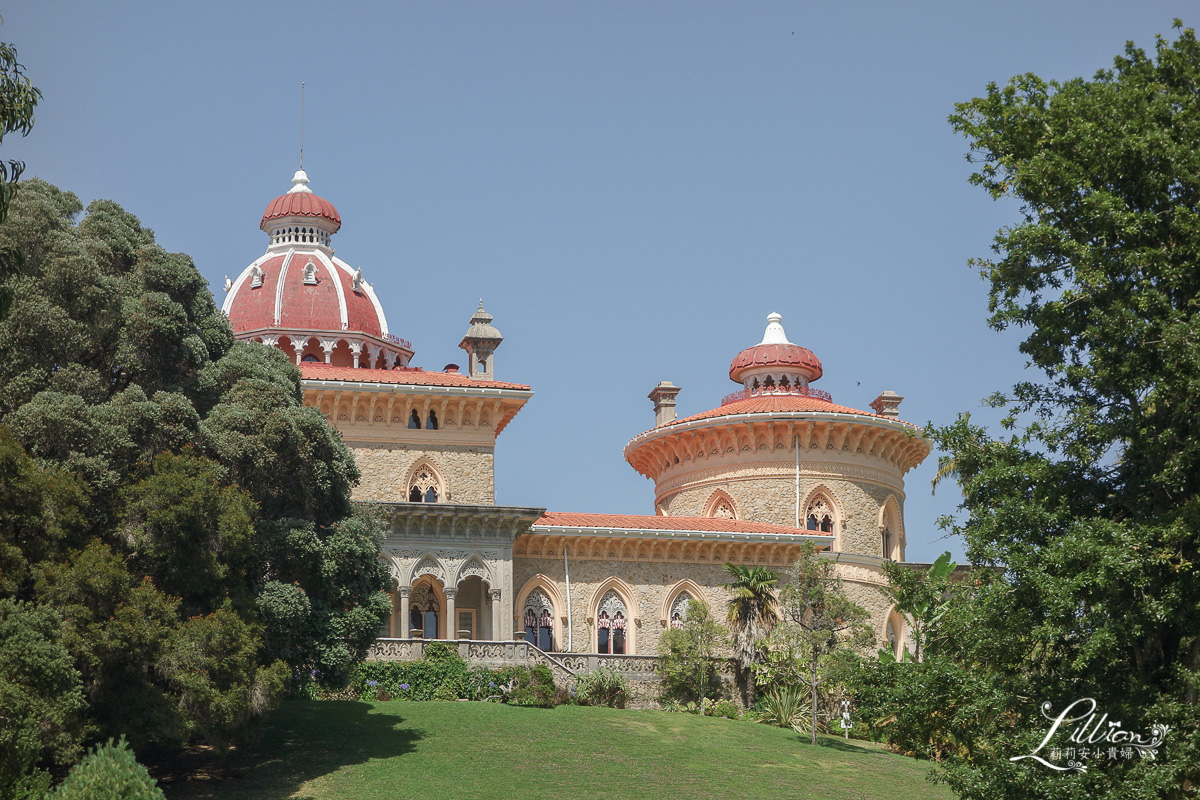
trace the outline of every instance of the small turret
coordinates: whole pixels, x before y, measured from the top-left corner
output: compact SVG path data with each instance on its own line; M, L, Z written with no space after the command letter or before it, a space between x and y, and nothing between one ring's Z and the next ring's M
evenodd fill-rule
M676 411L676 397L681 389L669 381L662 381L649 393L648 398L654 403L655 419L655 427L661 427L672 422L677 418Z
M482 300L480 298L479 307L470 321L470 326L459 345L469 356L468 376L473 379L493 380L494 373L493 354L503 340L501 333L491 324L494 317L484 310Z

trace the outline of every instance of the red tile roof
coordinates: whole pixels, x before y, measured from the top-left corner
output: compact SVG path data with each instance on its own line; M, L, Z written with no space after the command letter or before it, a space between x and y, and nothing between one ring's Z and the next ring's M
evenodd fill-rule
M428 372L417 369L380 369L336 367L320 363L305 362L300 365L302 379L310 380L320 380L412 385L529 390L529 385L497 381L474 380L462 374L438 372Z
M341 220L336 208L328 201L308 191L288 193L275 198L268 204L259 226L265 230L270 220L290 216L306 216L323 218L334 223L333 233L341 227Z
M798 394L758 394L747 398L728 403L717 408L673 421L663 428L704 419L741 414L783 412L819 412L852 414L883 418L873 413L839 405L818 397Z
M624 515L562 512L547 512L533 524L541 526L554 526L576 528L621 529L635 529L739 533L804 534L808 536L810 532L786 526L722 518L673 516Z
M822 376L822 363L811 350L791 343L771 343L756 345L745 349L738 353L730 364L729 376L733 381L741 383L741 374L746 370L753 367L781 365L787 367L803 369L809 376L809 380L816 380Z

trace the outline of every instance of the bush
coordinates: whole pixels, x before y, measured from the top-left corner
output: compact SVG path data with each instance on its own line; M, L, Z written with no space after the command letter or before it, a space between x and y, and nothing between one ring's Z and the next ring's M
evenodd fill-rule
M711 715L718 717L724 717L736 720L741 717L741 712L736 703L729 700L719 700L712 706Z
M431 643L425 654L435 656L414 662L378 661L361 663L353 670L349 684L350 694L361 700L377 699L381 692L395 699L427 701L434 699L434 694L443 686L449 684L457 697L476 697L477 681L464 660L458 656L456 649L434 646L442 643Z
M808 702L809 697L804 687L794 686L782 686L771 688L761 696L759 706L761 710L757 714L757 722L792 729L802 733L809 732L811 727Z
M513 705L541 707L549 708L555 706L556 689L552 672L544 664L531 668L518 668L514 675L515 684L509 695L508 703Z
M611 669L602 668L594 672L587 673L579 677L575 685L575 694L577 702L584 705L624 708L629 698L630 688L626 679Z
M60 786L49 796L49 800L166 800L165 796L147 770L138 762L122 736L119 742L105 744L94 749L71 769L70 773Z
M438 701L455 701L459 698L459 694L455 687L451 682L448 681L440 686L435 691L433 695L433 700Z

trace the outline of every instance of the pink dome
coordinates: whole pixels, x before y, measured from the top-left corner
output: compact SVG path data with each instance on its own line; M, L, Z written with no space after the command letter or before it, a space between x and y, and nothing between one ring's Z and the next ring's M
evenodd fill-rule
M732 360L729 372L730 379L738 383L742 382L741 376L747 369L761 367L780 367L791 370L796 370L807 373L808 380L815 381L823 374L821 362L811 350L791 343L769 343L752 346L743 350Z
M259 227L266 232L271 221L279 218L296 216L321 218L334 224L329 233L334 233L340 229L341 223L340 215L332 203L310 192L291 192L277 197L269 203L263 216Z

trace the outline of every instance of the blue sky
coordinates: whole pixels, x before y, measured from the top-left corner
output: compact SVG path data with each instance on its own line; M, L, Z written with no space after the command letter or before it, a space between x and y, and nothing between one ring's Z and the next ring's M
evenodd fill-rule
M333 246L376 286L392 331L414 343L415 364L433 370L466 359L457 345L480 296L506 338L495 359L497 379L531 383L537 394L500 437L497 453L497 502L582 512L653 513L653 487L621 459L627 439L654 425L648 390L664 378L681 386L680 415L707 410L736 388L726 374L733 355L760 340L768 312L780 312L790 339L820 356L826 374L817 384L841 404L863 408L885 388L905 395L901 417L920 424L949 422L961 411L991 422L979 399L1024 377L1017 336L986 327L986 286L966 260L987 255L995 229L1016 221L1017 208L967 185L966 146L945 121L954 106L1021 72L1065 80L1109 67L1128 39L1149 50L1176 17L1195 25L1194 4L1182 2L838 3L726 2L123 3L93 4L25 0L5 5L1 30L44 95L31 136L7 141L0 156L27 160L27 171L89 200L108 197L138 216L167 249L189 253L216 292L267 247L257 223L267 202L287 189L298 163L300 82L307 83L304 163L316 192L337 205L344 222ZM911 561L964 549L935 526L959 501L955 485L929 493L937 455L907 476L906 523Z

